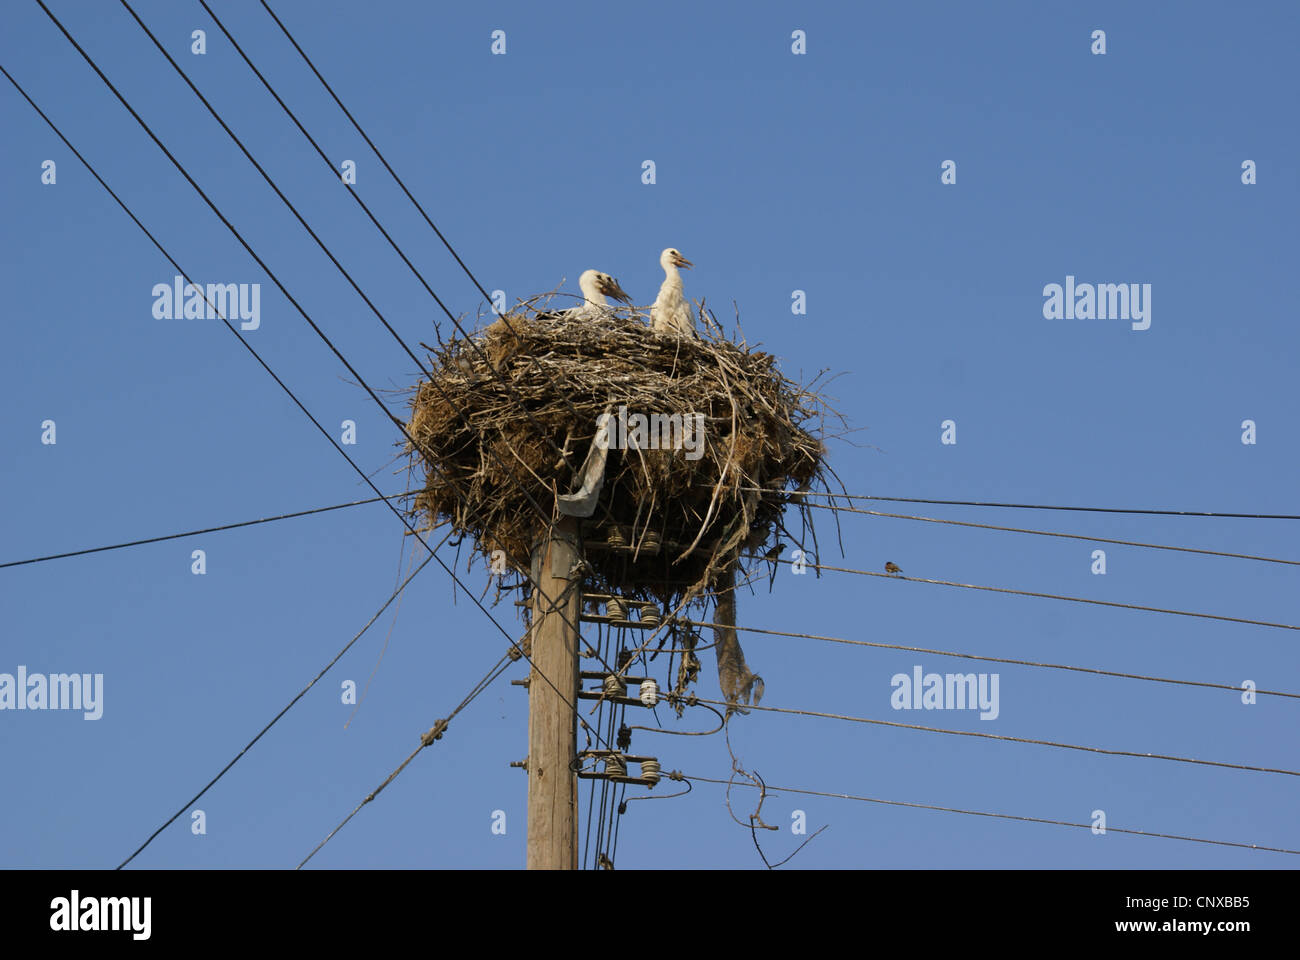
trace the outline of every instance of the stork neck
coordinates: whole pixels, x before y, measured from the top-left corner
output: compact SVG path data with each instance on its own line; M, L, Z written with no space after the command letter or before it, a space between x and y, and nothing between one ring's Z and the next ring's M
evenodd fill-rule
M600 306L607 306L606 298L592 285L588 285L584 283L580 283L580 291L587 302Z

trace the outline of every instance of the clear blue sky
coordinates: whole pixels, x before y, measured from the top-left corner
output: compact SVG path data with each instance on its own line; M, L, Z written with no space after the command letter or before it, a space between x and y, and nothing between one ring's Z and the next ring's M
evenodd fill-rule
M599 267L647 304L659 283L658 251L672 244L696 263L685 289L741 323L797 379L841 371L830 393L859 433L831 446L831 462L852 493L1296 514L1295 305L1298 8L1292 4L743 4L277 3L273 5L486 286L522 298ZM104 716L0 712L0 866L114 866L233 756L374 612L396 583L403 528L381 504L220 534L0 571L0 671L104 673ZM0 562L368 497L359 479L217 321L153 319L151 289L175 272L6 82L1 89L4 324ZM208 834L193 837L183 816L135 862L142 867L292 867L388 773L501 655L503 638L434 565L407 589L368 697L348 729L340 682L366 683L394 617L390 613L202 801ZM1296 778L774 714L754 714L733 725L738 755L772 784L1081 822L1103 808L1111 826L1297 848ZM768 705L1291 769L1300 768L1294 699L1243 705L1234 693L748 634L745 655L766 681ZM839 574L799 578L784 570L773 593L741 598L740 622L802 632L1300 692L1296 632ZM0 60L199 281L262 283L261 328L246 336L327 426L358 422L357 460L390 491L405 488L391 426L33 2L5 4ZM1092 543L845 515L841 558L828 520L820 528L825 562L877 571L892 558L910 575L1300 624L1294 566L1110 546L1105 576L1090 573ZM117 4L56 0L51 7L374 387L408 387L417 371L128 16ZM318 867L516 867L523 864L525 776L506 765L527 753L525 692L500 679L312 861ZM764 806L773 860L792 850L791 810L828 829L793 862L809 867L1291 867L1283 855L784 794ZM195 3L140 0L136 8L408 341L430 340L439 311ZM482 301L256 3L219 3L217 12L335 160L356 159L360 191L455 312L475 315ZM718 787L700 785L685 799L632 804L619 833L619 867L759 866L748 832L730 821ZM901 507L899 511L1297 559L1295 522ZM892 675L922 669L1000 673L1000 716L890 709ZM1152 284L1152 327L1138 333L1122 320L1044 320L1042 287L1070 275L1082 282ZM721 739L639 736L633 747L693 775L725 778L730 764ZM207 30L207 55L189 53L191 30ZM793 289L807 291L808 316L791 316ZM191 550L207 551L207 575L191 575ZM1106 30L1107 55L1089 54L1093 29ZM492 30L506 30L507 55L490 55ZM957 421L957 445L939 443L943 420ZM807 55L791 54L792 30L807 31ZM717 696L709 654L698 689ZM1242 161L1257 163L1258 185L1241 185ZM957 185L940 184L942 161L956 161ZM45 419L57 421L57 445L39 442ZM1257 444L1241 444L1243 419L1258 423ZM44 160L57 161L57 184L39 182ZM521 627L508 603L496 613L512 633ZM645 159L657 163L657 184L640 182Z

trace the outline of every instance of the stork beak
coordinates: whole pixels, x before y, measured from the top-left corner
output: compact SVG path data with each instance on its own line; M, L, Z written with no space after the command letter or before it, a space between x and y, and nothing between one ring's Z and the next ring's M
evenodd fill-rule
M679 254L674 261L674 265L680 268L684 268L689 269L693 267L693 263Z
M616 278L610 278L610 283L601 291L605 294L627 304L631 304L631 298L621 287Z

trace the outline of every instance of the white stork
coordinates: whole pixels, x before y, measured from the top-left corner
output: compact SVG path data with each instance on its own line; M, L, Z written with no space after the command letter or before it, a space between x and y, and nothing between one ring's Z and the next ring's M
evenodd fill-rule
M690 304L685 300L679 268L689 269L694 265L674 248L667 248L661 253L660 264L667 275L651 308L651 330L656 333L690 337L696 329Z
M580 306L563 312L565 316L578 319L597 319L607 314L610 310L606 295L624 303L631 303L631 298L621 287L617 280L609 274L589 268L579 276L579 287L585 302Z

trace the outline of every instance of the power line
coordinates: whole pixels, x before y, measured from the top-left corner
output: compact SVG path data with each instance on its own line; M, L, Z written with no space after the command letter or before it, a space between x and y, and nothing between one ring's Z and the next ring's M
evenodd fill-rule
M311 229L172 57L124 0L120 0L163 54L275 191L334 264L400 343L400 338L338 261ZM473 340L355 191L349 191L384 237L480 357L512 392L524 413L551 447L558 452L565 463L572 465L566 450L560 448L534 418L519 394ZM346 108L285 26L264 2L264 7L322 84L469 277L487 298L486 292L356 120ZM257 77L310 143L332 172L334 165L296 116L252 62L204 0L199 1ZM550 522L550 518L518 479L513 468L503 462L492 448L489 453L524 494L543 522ZM553 385L575 417L579 414L567 397L570 390L559 389L553 376L546 375L536 358L529 352L528 357L536 368ZM580 641L585 641L577 624L570 622L562 610L558 610L534 581L532 586L571 629ZM426 371L403 342L403 347L429 379L430 384L451 404L450 399L430 372ZM466 427L471 426L458 405L453 403L452 408ZM397 424L415 450L420 447L401 423ZM500 319L512 333L517 333L507 316L501 315ZM560 374L566 388L573 386ZM520 567L527 572L529 565L521 562ZM532 582L531 572L524 574Z
M108 79L103 72L94 61L81 47L46 6L41 0L37 0L38 3L46 13L49 18L56 24L64 35L68 39L101 79L105 83L118 99L128 110L136 121L146 132L155 143L164 153L172 163L196 191L209 207L218 217L222 222L231 232L249 254L267 274L276 286L308 323L321 340L325 343L344 365L357 381L366 391L368 394L392 421L397 425L399 429L416 450L419 446L406 429L405 425L392 414L377 396L374 391L351 365L320 328L312 319L298 302L288 291L278 277L258 255L229 220L225 217L213 202L199 186L192 176L188 172L176 159L139 115L130 105L117 89ZM225 123L221 119L189 80L188 77L185 77L187 83L205 105L231 137L236 141L246 156L254 165L273 188L282 201L292 210L299 221L308 231L327 254L338 269L342 272L349 282L372 310L381 320L393 335L400 341L401 339L386 321L379 312L359 288L355 282L334 256L328 250L306 223L306 222L283 194L274 184L264 170L260 167ZM568 700L568 699L542 671L538 669L536 665L531 658L528 658L530 664L539 677L546 682L548 686L554 690L559 698L573 710L574 718L586 728L586 724L577 714L576 706ZM375 491L376 495L383 496L367 475L365 475L338 445L328 433L313 418L313 422L316 422L318 427L321 431L339 451L357 471L363 478L367 484ZM410 524L406 518L389 503L385 501L386 504L403 525L407 527L428 550L428 546L418 531ZM164 54L164 55L181 74L184 78L184 73L175 63L170 56L148 29L139 18L135 16L134 11L131 11L133 16ZM470 594L470 598L480 610L487 614L492 621L507 639L513 644L514 642L513 638L509 636L495 619L482 605L477 598ZM559 616L567 622L568 622L563 610L558 609L558 604L545 595L538 587L537 592L547 603L550 611L557 611ZM445 564L439 559L439 563L448 573L452 575L456 583L460 582ZM549 519L534 502L533 505L543 517L544 520ZM223 316L223 321L234 334L234 329ZM575 634L581 637L580 631L574 626ZM526 489L524 494L528 496ZM533 499L529 496L531 503ZM241 338L241 342L246 342ZM126 9L130 10L129 5ZM189 280L188 275L185 279ZM509 475L513 476L512 471ZM213 306L209 303L209 307Z
M419 752L441 738L450 722L508 668L511 662L521 656L530 663L534 672L548 684L566 706L570 708L577 721L589 735L594 735L598 741L608 747L608 743L578 715L576 702L572 701L551 682L519 644L512 642L511 647L453 710L447 717L438 720L421 738L420 745L399 764L380 785L363 799L298 865L299 870L349 822L365 805L369 803L408 766ZM555 604L561 604L569 592L578 586L579 581L575 579L570 582Z
M434 222L354 116L346 107L289 30L270 7L266 0L260 0L264 8L333 100L374 153L381 163L479 292L491 304L492 298ZM558 392L576 418L579 413L567 399L568 395L576 392L566 376L561 372L562 389ZM528 357L535 369L554 385L555 379L543 371L536 357L529 353ZM504 312L498 315L512 335L519 336L508 316ZM566 464L570 463L566 451L559 450ZM557 447L552 440L552 448Z
M125 0L119 0L133 18L245 156L360 297L421 371L434 383L434 377L420 362L418 358L309 224L256 159L147 26ZM277 286L294 305L370 396L398 427L415 450L420 446L407 430L406 425L392 414L369 386L297 303L267 265L245 241L168 151L163 150L214 212L219 216L248 252L268 274ZM132 109L132 114L161 148L162 143ZM524 489L525 494L540 515L546 514ZM130 109L129 105L118 93L118 98Z
M893 806L907 807L959 814L1088 829L1092 829L1094 824L973 810L915 802L891 800L854 795L775 786L765 784L764 789L773 793L780 792L849 800ZM1107 825L1105 831L1110 832L1248 849L1264 852L1274 852L1300 856L1300 850L1246 843L1114 827ZM671 775L673 779L753 788L758 789L757 785L743 780L724 780L675 774Z
M957 730L930 726L821 712L753 705L745 705L742 709L813 717L963 736L1045 746L1108 755L1155 759L1256 772L1283 774L1300 777L1300 771L1151 753L1110 749L1030 738L1025 738L974 731ZM735 710L735 705L726 702L697 698L698 703L728 706Z
M0 569L68 558L217 532L331 511L378 502L382 499L398 499L411 494L404 493L369 498L300 511L171 534L19 560L0 563ZM1233 558L1248 559L1300 566L1299 561L1178 546L1154 544L1056 532L1025 529L912 515L907 515L818 504L805 504L810 507L892 518L917 520L971 527L1076 539L1080 540L1212 555ZM803 636L813 639L839 639L817 637L801 634L782 634L793 636ZM906 647L900 649L916 649L922 652L942 652ZM1050 666L1025 662L1025 666ZM1085 669L1064 667L1061 669Z
M250 162L341 274L421 371L434 383L433 374L423 366L418 358L362 289L356 281L300 213L239 138L201 92L157 38L131 7L127 0L119 0L132 17L207 109L211 115L234 142L246 158ZM294 305L326 344L335 354L371 397L398 427L413 449L419 449L419 445L406 429L406 425L392 414L360 375L297 303L266 264L226 219L193 179L165 148L152 131L109 83L113 91L146 131L167 155L210 207L222 220L262 269L266 271L277 286ZM545 515L540 506L529 497L530 501L539 514ZM508 468L498 460L502 468Z
M1300 520L1300 515L1243 513L1206 511L1149 509L1141 508L1115 508L1080 506L1030 504L980 501L912 498L867 495L814 491L779 491L758 487L746 487L741 489L789 497L793 500L809 496L818 496L854 500L864 500L1002 508L1126 514L1184 516L1228 518Z
M222 311L216 308L205 296L205 301L227 328L290 398L295 404L353 469L425 548L449 577L463 590L472 602L510 643L515 644L514 638L505 630L492 614L429 546L423 537L378 489L368 475L355 462L266 362L251 344L241 336ZM174 268L191 286L195 286L189 275L98 173L85 157L79 152L1 64L0 71L84 166ZM117 96L142 126L148 128L84 50L79 45L41 0L37 0L38 4L101 78ZM207 199L195 183L150 130L150 135L195 188ZM525 658L542 679L563 699L564 695L543 672L537 670L531 659L525 654ZM310 324L316 326L277 280L277 285ZM209 205L243 244L242 238L209 200ZM585 722L578 716L578 722L586 728ZM268 275L275 279L274 275L268 270ZM578 712L574 706L575 718ZM252 250L244 243L245 249Z
M332 435L306 407L245 338L241 337L228 318L205 297L205 301L221 320L225 326L273 379L360 477L417 538L455 583L465 590L471 600L494 624L506 639L513 642L513 638L465 586L456 575L434 552L420 534L377 487L366 473L337 442ZM189 275L161 244L75 147L6 70L0 65L0 71L100 184L183 278L196 288ZM117 91L98 68L41 0L36 0L40 6L111 89ZM143 126L143 123L118 93L118 97ZM159 146L166 152L166 147Z
M209 207L213 211L246 251L264 271L280 291L306 321L316 334L329 348L367 393L393 422L416 450L418 445L408 432L405 425L389 411L374 391L360 374L348 361L329 338L287 289L277 276L244 238L238 230L224 215L198 184L185 168L166 147L149 126L111 82L95 62L77 42L59 20L49 9L43 0L35 0L46 14L55 24L83 58L137 122L145 131L187 181L196 191ZM335 265L343 274L354 288L381 320L394 336L397 336L387 322L360 289L355 282L333 255L324 245L293 206L288 201L261 167L256 162L229 128L220 118L189 80L185 77L191 88L200 98L231 137L239 144L245 155L254 165L273 188L284 203L290 208L297 218L327 254ZM330 441L333 446L341 452L378 496L382 496L382 494L366 474L352 461L328 432L313 418L313 420L321 431ZM427 549L428 547L419 533L403 515L393 507L391 503L387 503L389 507L399 519L417 538ZM154 37L145 27L145 30L168 59L184 77L184 74ZM549 605L550 610L556 610L555 606L545 594L540 595ZM237 333L226 318L222 316L223 321L230 330L238 337ZM534 501L533 505L540 515L546 519L546 515ZM497 624L498 628L508 640L513 639ZM240 341L251 351L252 349L244 338L240 337ZM220 311L215 311L215 307L205 298L207 305L220 315ZM471 597L478 606L486 612L486 608L482 607L475 598ZM564 612L559 610L559 615L564 619ZM575 627L575 632L581 637L580 631ZM438 563L447 569L440 559ZM188 282L190 277L186 274L185 278ZM179 272L180 268L172 261ZM528 496L526 489L524 496ZM138 16L136 22L140 22ZM548 685L551 682L547 678ZM180 271L183 275L185 271ZM254 356L258 355L254 351Z
M155 45L169 63L177 72L182 78L192 91L199 99L222 128L235 143L244 155L255 168L280 199L293 214L298 221L308 233L352 287L393 337L403 348L420 370L428 376L428 382L450 403L450 399L442 389L431 372L424 368L418 359L408 346L375 305L360 288L356 281L324 243L293 204L288 199L265 170L252 155L252 154L210 103L203 95L185 72L179 65L142 20L131 7L127 0L120 0L121 4L126 8L133 18ZM335 348L333 344L313 321L310 317L290 294L275 274L271 271L269 267L257 254L227 219L223 216L215 205L187 172L162 144L160 140L154 135L152 131L136 113L116 89L112 85L93 62L82 50L83 55L110 88L118 98L128 109L150 136L171 160L176 167L181 172L214 212L221 218L223 222L231 231L245 249L268 275L280 290L303 316L322 340L326 343L348 370L352 374L371 397L389 417L402 433L415 451L421 447L407 429L405 424L389 412L387 408L356 370L351 366L343 355ZM489 452L511 479L516 481L521 491L530 504L537 513L544 523L549 523L551 518L549 514L540 506L524 484L518 482L513 469L502 461L494 450L489 449ZM538 590L539 595L548 603L550 611L555 611L575 632L580 640L582 639L580 630L575 624L568 622L567 616L561 610L557 610L555 606L540 588L534 583L534 588ZM433 292L426 282L425 287L434 297L437 302L458 327L464 333L463 329L442 302ZM460 410L458 405L452 404L453 409L461 420L468 427L470 426L462 410ZM372 214L371 219L380 229L383 234L387 237L387 234L379 224ZM526 562L518 562L519 569L527 570L529 566ZM411 269L415 269L405 257L398 248L399 253ZM328 164L328 158L321 152L319 146L315 147ZM420 279L423 284L423 276L422 278L416 270L416 274ZM556 450L560 449L552 441L552 445ZM299 123L299 127L302 132L307 133ZM308 139L316 146L315 142L308 135ZM525 410L526 414L532 419L531 413ZM209 8L207 12L216 19ZM252 64L245 56L245 61L249 63L251 68ZM369 215L369 210L362 203L362 205ZM531 573L525 575L531 580ZM331 170L333 169L332 164L330 164ZM284 106L282 101L280 101L282 106ZM395 244L393 244L395 249L397 249ZM265 79L262 83L266 84ZM565 457L567 463L567 454ZM270 89L269 84L266 85ZM257 72L254 67L254 72ZM540 431L540 424L538 428ZM284 108L288 111L287 107Z
M395 494L387 496L381 496L262 518L237 522L190 531L83 549L22 560L0 563L0 569L80 556L218 532L252 526L287 519L323 513L359 505L374 503L384 500L400 498L408 494Z
M801 505L811 508L890 518L904 519L1000 531L1028 534L1162 550L1183 552L1300 566L1300 561L1263 556L1171 545L1167 545L1058 532L1004 526L916 515L908 515L825 504L805 503Z
M1300 630L1300 626L1289 624L1143 605L1068 596L983 585L967 584L936 579L905 576L900 574L882 573L828 565L821 565L803 561L800 565L815 569L883 578L893 580L927 583L984 591L1042 598L1176 615L1291 630ZM772 562L793 565L797 562L777 559Z
M115 869L122 870L160 834L203 796L213 786L328 672L368 630L401 593L414 577L420 573L433 557L432 552L393 592L378 610L354 636L226 765L193 797L183 805L161 825Z
M387 171L418 211L487 302L491 302L492 298L461 258L375 144L346 107L289 30L271 8L265 0L261 0L261 4L343 113L381 162Z
M420 370L429 375L415 354L362 290L348 272L320 238L261 165L199 90L184 71L138 15L126 0L118 0L199 99L222 128L235 143L244 155L259 173L280 199L349 283ZM358 381L367 392L371 392L369 388L337 350L336 355L348 366L349 372L358 377ZM258 262L260 266L270 274L270 270L266 265L248 245L244 244L245 248ZM405 432L403 424L389 412L386 406L372 393L379 405ZM205 200L207 196L177 163L178 167ZM152 132L141 120L141 124L152 137ZM220 215L215 206L208 200L210 207ZM242 237L231 227L237 238L242 242ZM288 296L287 291L281 286L281 292ZM161 142L154 138L161 148ZM407 435L409 440L415 441Z
M562 460L572 468L568 452L560 447L546 432L519 395L518 391L463 327L457 318L433 289L422 274L375 216L354 187L347 191L358 204L381 234L460 333L482 361L514 396L518 401L522 412L536 431L538 436L546 440L553 449L560 454ZM248 56L205 0L199 0L200 4L216 24L243 60L316 151L333 176L337 176L333 163L294 113ZM424 368L403 341L402 346L421 370L432 379L432 373ZM540 366L533 354L528 354L535 367L540 371ZM569 402L569 409L577 416L577 410ZM176 70L180 71L179 66L168 56ZM125 0L121 0L128 10L130 9ZM567 396L560 394L568 404ZM507 327L510 322L506 320Z
M511 649L500 659L453 710L446 718L439 719L421 738L420 745L374 790L363 799L298 865L299 870L352 819L364 806L375 799L377 795L403 771L422 750L441 738L451 720L490 685L513 661Z
M1187 611L1165 608L1044 593L953 582L934 579L911 577L825 565L821 565L805 562L804 565L819 569L863 575L930 583L980 590L1107 606L1186 616L1284 629L1300 630L1300 626L1288 624ZM822 637L805 634L783 634L837 642L858 643L865 645L899 648L972 659L982 659L1048 668L1061 669L1161 682L1226 689L1240 692L1241 688L1232 685L1185 681L1120 672L1053 664L960 654L944 651L927 651L923 648L915 648L896 645L867 643L863 641L841 641L840 638ZM1201 552L1248 559L1265 560L1289 564L1297 562L1243 554L1232 554L1195 550L1191 548L1164 547L1162 548L1176 550L1185 549L1189 552ZM904 498L889 498L861 497L861 499L887 499L906 500L910 502L927 502L958 503L958 501L932 501ZM1271 515L1248 515L1242 514L1204 513L1195 515L1214 516L1250 516L1258 518L1267 518ZM1270 695L1289 697L1296 697L1298 695L1276 691L1269 691ZM746 489L769 494L775 492L766 488L750 487ZM777 631L766 631L737 626L737 630L750 630L767 633L781 633ZM1096 508L1103 512L1153 512L1151 511L1125 511ZM909 519L934 519L901 515L885 514L889 516L898 516ZM1020 530L1013 528L993 528L1016 530L1016 532L1037 533L1042 531ZM773 562L794 565L794 561L777 559ZM853 495L816 493L823 496L855 496ZM1133 543L1130 545L1158 547L1160 545ZM971 504L973 505L1016 506L1009 504ZM1062 508L1084 510L1095 508ZM804 506L821 506L812 504L800 504ZM804 496L811 492L798 492ZM1187 514L1187 511L1178 511L1179 514ZM1041 509L1056 509L1049 507L1041 507ZM640 648L645 649L649 641ZM792 499L799 494L791 494ZM1124 542L1122 541L1101 541L1105 542ZM1288 517L1275 517L1285 519ZM972 526L984 526L976 524Z
M392 414L362 377L283 285L275 274L196 182L186 169L167 148L143 119L45 4L44 0L35 0L83 58L187 181L275 284L280 291L298 311L354 378L393 422L406 433L404 425Z
M452 402L429 369L424 367L413 352L254 157L126 0L119 0L137 23L264 179L416 365L445 400ZM372 222L438 305L482 359L514 394L522 410L537 431L567 463L570 457L546 433L510 383L484 353L371 211L355 190L347 190ZM333 173L332 162L293 112L257 68L204 0L198 1L263 85L293 122ZM544 523L549 523L551 518L517 477L513 468L502 461L493 448L487 451L517 486ZM393 418L414 449L419 449L419 445L401 422ZM471 426L458 405L452 404L453 409L467 429ZM574 623L569 624L581 640L581 631ZM550 604L550 599L534 584L542 598ZM521 562L519 568L527 570L529 565ZM568 621L563 612L558 611L561 618ZM531 571L525 575L532 580Z
M492 298L450 243L406 185L373 141L346 107L289 30L265 1L261 4L333 100L374 153L386 170L411 202L459 266L483 297L491 304ZM562 372L558 371L562 388L556 391L576 419L580 416L568 397L577 392L573 385ZM546 374L537 358L531 353L525 353L536 371L554 385L555 377ZM519 337L519 333L514 327L506 313L502 312L497 315L513 336ZM559 448L551 438L546 437L552 448L557 450L565 464L573 467L566 450ZM465 333L450 312L443 306L444 311L462 333ZM479 354L498 375L505 382L498 371L479 350ZM208 4L200 0L206 10ZM267 83L268 91L271 87ZM207 10L211 16L211 10ZM287 113L289 108L285 107ZM547 436L542 432L542 436Z
M1046 668L1154 682L1218 689L1239 693L1243 691L1242 687L1230 684L1186 680L1077 666L965 653L899 644L860 640L735 625L732 629L769 635L808 639L844 644L945 656L962 659L1012 664L1040 668ZM1254 694L1300 699L1300 693L1255 689ZM717 628L720 624L698 621L678 621L689 626Z

